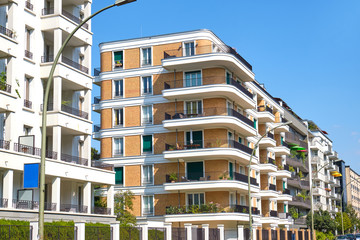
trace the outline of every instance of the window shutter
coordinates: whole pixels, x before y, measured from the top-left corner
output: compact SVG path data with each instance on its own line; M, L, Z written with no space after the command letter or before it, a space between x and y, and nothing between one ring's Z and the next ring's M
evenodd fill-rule
M119 167L115 168L115 184L118 184L123 185L123 167Z
M152 152L152 136L150 135L146 136L143 136L143 152Z

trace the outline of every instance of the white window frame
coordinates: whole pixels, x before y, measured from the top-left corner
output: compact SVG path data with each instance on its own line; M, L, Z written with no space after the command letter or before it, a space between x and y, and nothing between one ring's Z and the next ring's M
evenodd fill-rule
M202 141L202 145L204 149L205 147L204 142L205 144L204 134L204 130L196 130L196 132L198 131L202 131L202 139L203 137ZM189 132L191 132L191 135L193 131L194 130L190 129L192 131L184 131L184 144L186 143L187 139L186 133ZM204 169L205 172L205 165L203 169ZM199 161L195 161L193 162L197 162ZM190 139L189 140L190 142Z
M125 68L125 50L123 49L119 50L116 50L112 51L112 67L113 71L118 70L126 69ZM115 59L114 54L115 52L119 52L122 51L123 53L123 61L122 65L123 63L122 67L116 68L115 67Z
M152 75L147 75L145 76L141 76L141 95L144 96L149 95L153 95L153 79ZM151 93L144 93L144 83L143 78L146 78L149 77L151 81Z
M125 123L124 125L125 115L124 117L125 113L125 109L123 108L113 108L113 121L112 125L113 123L113 128L120 128L124 127ZM122 109L122 120L123 124L121 125L115 125L115 122L116 110L119 110Z
M192 193L187 193L186 196L186 206L191 206L193 205L189 205L188 199L188 195L193 195L193 199L194 201L194 196L195 194L199 194L199 203L200 201L200 194L203 194L204 196L204 204L206 204L206 196L205 192L196 192Z
M141 169L142 179L142 185L154 185L154 164L145 164L147 165L142 165ZM146 166L151 166L152 170L152 177L151 182L146 182L146 183L144 182L145 176L144 167L148 167Z
M154 199L154 195L143 195L142 198L142 215L145 216L154 216L155 210ZM145 214L144 209L145 209L144 198L147 197L152 197L152 208L153 212L149 214Z
M186 101L185 100L183 105L184 113L185 115L187 112L187 103L190 102L201 102L201 108L202 112L200 113L203 113L204 107L203 100L201 99L193 99L195 100Z
M153 50L152 46L148 46L150 47L142 47L141 50L141 66L152 66L153 64ZM144 59L143 50L145 50L146 49L150 49L151 58L150 59L150 63L148 64L144 64Z
M183 49L183 56L192 56L196 55L196 48L197 44L196 46L196 41L186 41L182 43ZM186 47L185 49L186 44L190 44L188 43L193 43L194 45L194 54L192 55L186 55Z
M147 155L154 154L154 135L152 134L144 134L142 135L141 136L141 155ZM149 152L144 153L143 150L143 136L148 136L151 135L152 137L152 151L151 153Z
M124 149L125 143L125 138L123 137L113 137L113 138L112 142L113 146L112 152L114 157L120 156L124 156L125 154L125 147ZM116 154L115 151L115 139L122 139L122 154Z
M153 115L153 105L144 105L142 106L141 107L141 122L142 126L147 125L153 125L154 116ZM144 112L143 108L145 107L151 107L151 122L145 122L143 121L144 117Z
M186 179L188 175L187 174L187 163L198 162L202 162L203 164L203 177L207 176L204 174L206 173L205 166L205 161L203 160L194 160L192 161L185 162L185 175Z
M184 71L183 74L183 86L186 87L186 73L192 72L196 72L199 71L201 76L200 75L201 80L201 84L199 85L195 85L198 86L202 86L203 84L203 73L202 69L193 69L195 70L188 71ZM194 86L189 86L192 87Z
M112 85L112 98L115 99L120 98L124 98L125 96L125 83L124 79L115 79L111 82L113 82ZM123 92L122 96L116 96L115 93L115 85L116 87L115 82L117 81L122 81L122 86Z

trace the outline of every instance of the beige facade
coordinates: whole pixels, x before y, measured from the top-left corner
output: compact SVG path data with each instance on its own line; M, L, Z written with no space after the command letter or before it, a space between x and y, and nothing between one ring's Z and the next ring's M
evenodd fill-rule
M346 183L347 201L347 205L351 205L355 210L360 217L360 175L353 170L350 166L345 166Z

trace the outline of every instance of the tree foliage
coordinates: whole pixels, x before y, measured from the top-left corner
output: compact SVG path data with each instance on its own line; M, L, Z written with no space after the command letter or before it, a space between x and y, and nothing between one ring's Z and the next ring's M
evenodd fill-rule
M91 160L99 160L100 158L100 154L97 149L93 148L92 146L91 148Z
M351 223L350 232L354 231L354 230L355 225L358 230L360 226L360 220L357 216L357 214L355 210L352 205L347 205L347 208L346 206L345 212L348 216Z
M348 232L352 227L352 224L350 219L347 213L345 211L343 214L344 232ZM339 211L336 215L335 222L336 220L337 229L339 233L342 233L342 223L341 214Z
M133 208L133 201L135 198L132 192L128 190L129 191L120 192L116 193L114 197L114 206L115 204L114 212L117 217L117 220L120 221L120 227L127 227L132 226L136 224L136 217L132 214Z
M330 232L334 232L336 228L336 224L332 217L328 211L324 211L320 209L319 211L315 211L314 214L314 226L315 230L320 231L326 233ZM307 215L306 222L309 227L311 227L311 217L312 213L311 212Z

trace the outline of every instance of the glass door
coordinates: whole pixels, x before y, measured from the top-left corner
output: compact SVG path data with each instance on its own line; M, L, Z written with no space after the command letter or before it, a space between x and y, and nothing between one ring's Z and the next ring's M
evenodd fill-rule
M196 117L200 114L202 113L202 102L200 101L188 101L190 102L186 102L185 107L185 113L187 117Z
M196 86L200 86L201 84L201 71L195 71L193 72L189 72L185 73L185 86L187 87Z
M190 132L186 132L186 148L189 149L198 148L202 148L203 146L203 140L202 131L192 131Z
M200 178L204 177L204 173L203 162L191 162L186 164L187 175L187 179L190 180L200 180Z

